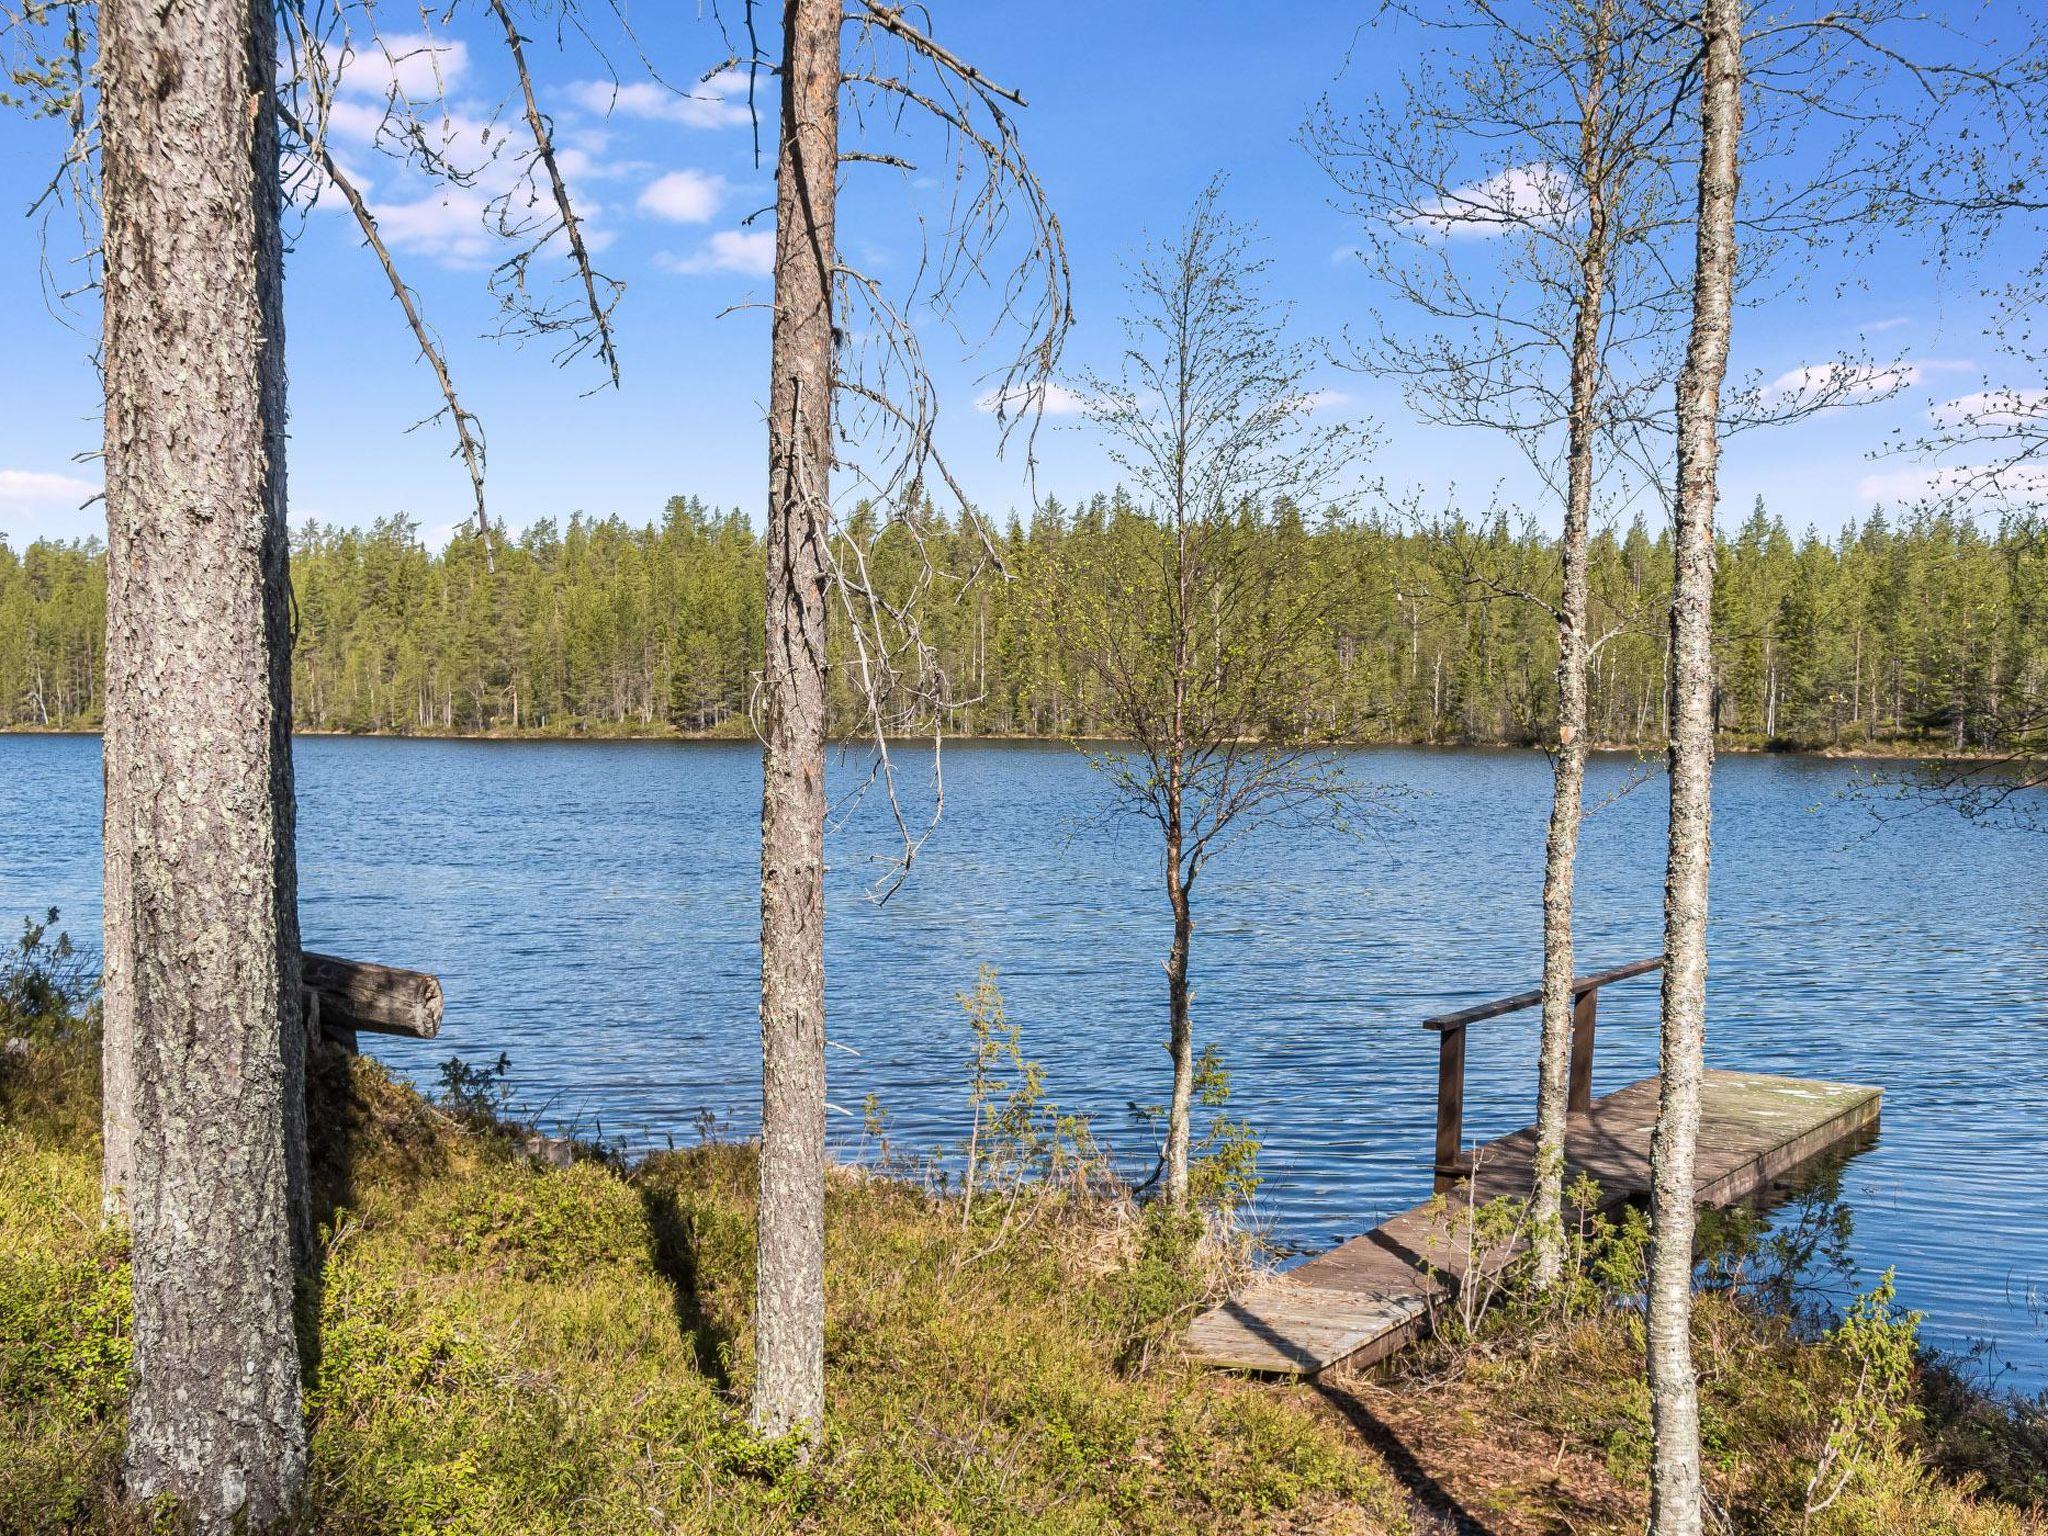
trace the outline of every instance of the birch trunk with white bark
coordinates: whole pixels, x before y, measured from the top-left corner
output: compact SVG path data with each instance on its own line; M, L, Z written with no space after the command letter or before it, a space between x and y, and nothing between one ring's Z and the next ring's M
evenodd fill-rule
M1595 411L1606 295L1610 218L1606 195L1606 146L1601 136L1611 5L1602 5L1595 18L1581 130L1581 176L1588 193L1588 218L1580 249L1580 276L1571 346L1565 519L1561 539L1562 588L1558 612L1557 714L1553 756L1553 796L1546 843L1543 913L1544 949L1535 1185L1532 1198L1534 1284L1550 1289L1562 1278L1565 1142L1574 1006L1573 894L1586 762L1588 709L1589 611L1588 544L1595 466Z
M1711 627L1719 406L1729 352L1736 257L1737 150L1741 124L1741 11L1737 0L1703 0L1702 15L1701 151L1691 332L1677 391L1678 480L1674 535L1675 570L1671 620L1670 811L1661 1020L1659 1112L1653 1142L1646 1365L1652 1418L1651 1536L1700 1536L1703 1526L1699 1408L1690 1332L1695 1218L1695 1162L1704 1053L1713 732Z
M1191 1002L1189 974L1193 925L1191 901L1183 864L1183 831L1180 808L1176 797L1166 834L1166 868L1169 900L1174 921L1172 942L1166 966L1169 996L1169 1050L1172 1072L1165 1150L1164 1191L1168 1203L1177 1209L1187 1206L1190 1189L1191 1120L1193 1101L1193 1067Z

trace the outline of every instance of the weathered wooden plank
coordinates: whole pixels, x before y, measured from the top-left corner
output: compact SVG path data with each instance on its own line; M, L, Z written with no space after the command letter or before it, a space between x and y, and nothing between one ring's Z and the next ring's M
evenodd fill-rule
M430 1039L438 1034L445 1006L440 980L428 974L302 950L301 984L318 997L320 1026L331 1034L364 1031Z
M1444 1188L1467 1169L1462 1157L1461 1135L1465 1062L1465 1031L1461 1028L1443 1030L1440 1036L1440 1050L1435 1174L1438 1189Z
M1434 1297L1420 1293L1412 1275L1391 1290L1331 1289L1277 1275L1199 1318L1190 1333L1190 1347L1206 1363L1288 1374L1313 1374L1331 1360L1355 1358L1396 1333L1403 1333L1426 1312Z
M1417 1340L1429 1327L1433 1308L1449 1299L1470 1268L1494 1274L1517 1257L1517 1244L1469 1255L1454 1240L1456 1216L1418 1205L1284 1274L1268 1276L1196 1320L1186 1340L1191 1356L1211 1365L1270 1373L1312 1375L1339 1363L1370 1365ZM1876 1088L1710 1070L1703 1085L1696 1188L1701 1205L1724 1205L1750 1197L1799 1164L1863 1132L1878 1119L1882 1094ZM1657 1080L1645 1079L1595 1101L1567 1124L1567 1179L1589 1174L1600 1187L1599 1206L1609 1209L1648 1193L1649 1155L1657 1108ZM1456 1207L1500 1197L1525 1198L1532 1184L1535 1132L1528 1127L1477 1150L1471 1182L1449 1196Z

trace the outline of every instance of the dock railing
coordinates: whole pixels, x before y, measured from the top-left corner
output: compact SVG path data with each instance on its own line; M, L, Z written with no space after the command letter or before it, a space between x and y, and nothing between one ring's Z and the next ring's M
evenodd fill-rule
M1435 1159L1435 1186L1443 1191L1470 1174L1472 1166L1461 1148L1467 1025L1541 1004L1541 988L1424 1020L1423 1027L1439 1034L1439 1072ZM1574 1004L1567 1111L1571 1114L1586 1113L1591 1107L1591 1081L1599 990L1604 986L1661 969L1665 957L1659 955L1573 980Z

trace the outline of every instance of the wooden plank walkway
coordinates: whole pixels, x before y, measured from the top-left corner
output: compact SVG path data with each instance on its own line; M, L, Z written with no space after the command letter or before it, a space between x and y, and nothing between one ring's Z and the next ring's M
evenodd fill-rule
M1422 1336L1436 1307L1449 1299L1469 1260L1453 1242L1452 1222L1470 1199L1526 1198L1532 1182L1535 1130L1531 1126L1479 1149L1472 1186L1451 1193L1452 1219L1421 1205L1290 1271L1266 1277L1196 1320L1187 1339L1191 1356L1211 1366L1311 1376L1338 1364L1372 1365ZM1876 1088L1711 1070L1704 1081L1697 1167L1697 1195L1701 1205L1725 1205L1751 1196L1794 1167L1856 1135L1878 1119L1881 1094ZM1652 1077L1605 1096L1570 1118L1567 1137L1568 1183L1584 1172L1598 1182L1603 1209L1649 1193L1649 1143L1656 1116L1656 1080ZM1514 1249L1479 1254L1473 1266L1496 1272L1515 1257Z

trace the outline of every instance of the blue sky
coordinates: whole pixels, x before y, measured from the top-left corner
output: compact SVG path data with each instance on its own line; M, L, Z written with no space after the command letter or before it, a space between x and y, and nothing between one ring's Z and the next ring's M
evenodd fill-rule
M625 386L592 394L594 367L554 368L545 349L479 340L494 322L484 278L494 257L470 206L444 201L348 136L371 96L346 96L334 139L345 161L366 177L386 231L449 349L462 391L489 433L491 510L514 527L576 511L648 521L675 492L758 513L765 481L766 317L741 305L766 298L765 221L740 222L769 198L739 103L631 89L612 107L594 56L536 41L533 61L607 269L628 285L617 316ZM1104 365L1114 357L1123 253L1144 234L1172 228L1213 173L1228 175L1228 209L1264 230L1276 293L1293 301L1302 336L1334 337L1382 297L1346 251L1359 233L1296 136L1319 94L1357 102L1394 80L1413 38L1359 31L1365 7L1312 2L1258 10L1208 1L1012 5L959 0L936 8L944 40L1031 99L1021 131L1070 241L1078 318L1069 363ZM1896 398L1732 442L1724 464L1724 519L1739 519L1759 493L1791 524L1827 530L1913 492L1928 470L1913 460L1868 456L1893 436L1921 432L1942 402L1981 387L1995 353L1982 339L1983 308L1967 275L1937 284L1911 248L1866 258L1840 292L1832 274L1739 320L1736 366L1775 379L1857 342L1906 361L1910 383ZM354 525L402 511L436 541L468 514L469 490L442 428L407 430L439 404L381 275L333 200L297 222L288 273L292 516ZM19 215L46 178L60 144L51 125L0 120L0 313L0 527L15 543L101 531L92 453L98 441L90 295L67 323L52 315L38 274L40 227ZM1384 440L1368 471L1394 488L1480 507L1499 495L1552 525L1556 520L1514 452L1485 432L1419 426L1394 387L1329 366L1324 410L1376 420ZM970 493L990 512L1029 505L1018 458L999 459L975 359L931 329L946 411L940 434ZM888 281L915 263L914 217L930 196L897 172L855 170L841 206L847 248ZM511 84L489 37L467 16L438 55L459 125L483 116ZM689 81L720 61L724 43L692 5L634 11L644 46L671 80ZM1073 416L1054 416L1041 441L1040 489L1071 499L1114 479L1101 450ZM59 224L52 255L73 250Z

